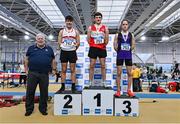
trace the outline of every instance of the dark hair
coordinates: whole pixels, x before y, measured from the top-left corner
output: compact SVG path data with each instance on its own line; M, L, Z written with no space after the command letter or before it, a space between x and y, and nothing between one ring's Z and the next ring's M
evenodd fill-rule
M69 15L65 17L65 21L70 20L68 21L73 21L74 20L72 16L70 15Z
M135 66L137 66L137 64L135 63L132 64Z
M96 12L94 15L94 19L96 16L101 16L101 19L103 17L101 13L100 12Z
M120 32L122 29L122 25L124 21L127 21L129 25L129 21L127 19L123 19L121 22L119 29Z
M175 65L175 68L178 68L179 64L177 62Z
M129 21L127 19L123 19L121 22L121 26L125 20L126 21L127 21L129 25Z

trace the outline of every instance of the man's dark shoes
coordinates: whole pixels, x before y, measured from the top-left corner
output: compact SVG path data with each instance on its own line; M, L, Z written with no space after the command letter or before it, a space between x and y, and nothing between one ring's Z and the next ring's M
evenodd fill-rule
M48 115L48 114L45 110L45 112L40 111L42 115Z
M27 112L26 111L25 116L29 116L33 113L31 112Z

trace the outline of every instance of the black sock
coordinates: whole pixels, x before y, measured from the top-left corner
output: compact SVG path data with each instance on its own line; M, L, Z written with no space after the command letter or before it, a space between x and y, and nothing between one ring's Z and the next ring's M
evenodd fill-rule
M72 89L75 89L75 83L72 83Z
M65 89L65 83L61 83L61 89Z

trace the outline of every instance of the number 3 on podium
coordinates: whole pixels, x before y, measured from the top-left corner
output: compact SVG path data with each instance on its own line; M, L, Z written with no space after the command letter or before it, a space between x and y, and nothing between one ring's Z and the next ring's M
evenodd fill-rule
M115 98L115 116L138 116L139 114L139 107L138 98L134 98L124 97L126 98L121 97L119 98Z
M124 110L123 111L124 114L128 114L131 113L132 109L131 108L131 102L126 100L126 101L123 102L124 105L126 105L126 109Z

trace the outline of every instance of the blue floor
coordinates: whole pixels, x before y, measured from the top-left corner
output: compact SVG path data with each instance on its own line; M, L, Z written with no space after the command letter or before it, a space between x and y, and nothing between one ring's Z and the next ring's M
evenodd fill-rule
M153 98L168 99L180 99L180 94L162 94L156 93L158 94L154 93L136 93L136 96L140 98ZM23 96L25 95L25 92L0 92L0 95L6 95L7 96L8 95ZM54 94L55 93L51 92L50 91L49 96L54 96ZM39 96L39 93L36 93L36 96Z

